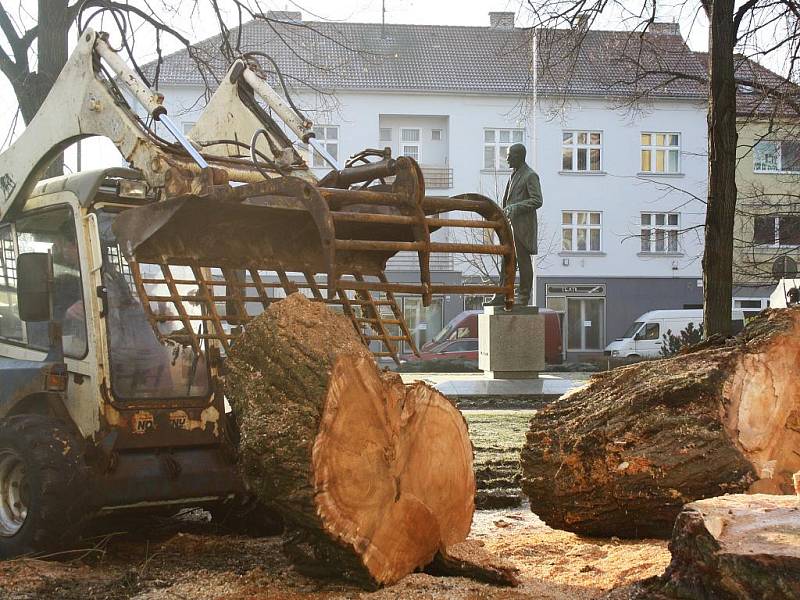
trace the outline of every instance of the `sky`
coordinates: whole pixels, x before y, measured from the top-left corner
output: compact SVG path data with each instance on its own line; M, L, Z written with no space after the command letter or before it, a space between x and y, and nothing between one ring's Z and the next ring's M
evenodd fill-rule
M488 26L490 11L515 11L517 26L525 26L532 22L525 0L356 0L260 0L258 5L267 10L301 10L304 20L325 20L359 22L381 22L383 7L385 22L442 25L467 25ZM174 2L170 0L150 1L151 6L167 5L180 7L177 13L168 21L179 24L180 32L193 41L203 39L218 32L218 26L210 9L188 12L193 3L188 0ZM684 36L693 50L705 50L707 46L707 31L705 17L681 9L682 3L671 6L668 1L659 3L659 20L679 22ZM9 140L6 134L10 129L16 108L16 101L9 83L0 75L0 150L7 148ZM634 20L621 9L615 13L602 16L593 27L604 29L621 29ZM155 57L152 40L147 31L143 30L137 33L136 53L140 61L144 62ZM28 24L36 21L36 0L21 0L13 16L19 23ZM104 166L97 161L108 155L101 144L84 144L84 168ZM234 25L237 17L232 10L234 4L228 3L228 25ZM67 153L67 165L75 168L75 152ZM622 6L637 6L642 3L623 0ZM22 130L22 121L19 117L16 135ZM15 5L14 0L4 0L4 6ZM172 49L167 45L166 50L177 50L180 46L174 43ZM94 28L101 29L99 22L92 22ZM221 0L221 5L226 6L226 0ZM201 0L199 4L209 4ZM105 29L111 29L107 23Z

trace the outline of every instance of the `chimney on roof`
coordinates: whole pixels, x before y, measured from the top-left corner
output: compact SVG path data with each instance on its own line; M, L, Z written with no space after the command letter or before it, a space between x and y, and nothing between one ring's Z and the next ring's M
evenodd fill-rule
M588 12L583 12L577 15L576 29L581 32L585 32L589 30L590 24L589 20L590 16Z
M270 20L285 22L293 22L297 23L302 22L302 13L299 11L275 11L271 10L266 13L266 18Z
M649 32L658 34L675 35L681 35L679 23L673 22L652 22L648 28Z
M490 24L490 28L507 29L513 29L515 26L515 12L489 12Z

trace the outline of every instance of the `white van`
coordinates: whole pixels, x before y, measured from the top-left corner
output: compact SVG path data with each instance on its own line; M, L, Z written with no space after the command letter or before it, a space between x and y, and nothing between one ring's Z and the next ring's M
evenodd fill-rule
M628 329L623 336L610 343L605 349L605 355L617 357L659 357L664 342L663 335L669 332L676 337L692 323L696 329L703 322L703 309L677 309L675 310L657 310L648 312L640 316ZM733 328L734 332L740 331L744 325L744 316L742 310L734 309L733 314L734 324Z
M781 279L770 297L769 306L772 308L786 308L788 304L788 292L794 288L800 289L800 279Z

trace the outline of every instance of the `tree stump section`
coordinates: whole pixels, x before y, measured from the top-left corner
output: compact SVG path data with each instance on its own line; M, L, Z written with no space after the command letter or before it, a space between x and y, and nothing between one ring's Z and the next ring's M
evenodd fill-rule
M466 424L459 411L439 392L421 383L406 387L396 374L379 372L369 351L364 347L349 320L297 293L275 304L247 326L232 348L227 362L226 391L241 429L240 460L243 476L259 499L284 518L290 531L284 548L300 570L319 576L341 576L369 586L389 584L430 563L439 550L463 541L469 532L474 509L475 481L472 468L473 453Z
M673 358L643 362L595 376L586 386L560 399L533 417L522 454L522 488L530 499L531 509L550 526L592 536L645 537L668 537L681 507L688 502L729 493L792 493L791 475L800 469L800 308L766 311L753 320L738 337L716 347L698 347Z
M672 560L665 573L648 587L669 597L702 600L713 598L724 600L751 600L755 599L786 600L800 598L800 505L794 496L751 495L731 495L689 503L678 516L670 546Z

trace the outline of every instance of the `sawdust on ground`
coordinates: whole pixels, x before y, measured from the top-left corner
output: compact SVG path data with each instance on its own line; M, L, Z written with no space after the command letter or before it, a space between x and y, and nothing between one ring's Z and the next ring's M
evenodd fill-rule
M390 600L410 598L425 600L454 599L473 600L585 600L603 597L607 592L663 572L670 558L664 540L627 541L588 539L548 528L527 509L512 511L481 511L476 514L471 537L484 543L486 548L519 568L522 585L516 589L502 588L462 578L436 577L422 573L410 575L394 586L369 593L342 582L313 580L296 572L282 554L280 537L259 538L238 536L219 531L202 518L146 526L143 521L129 523L127 533L97 537L95 549L44 559L17 559L0 563L0 597L9 600L129 600L332 600L347 599Z

